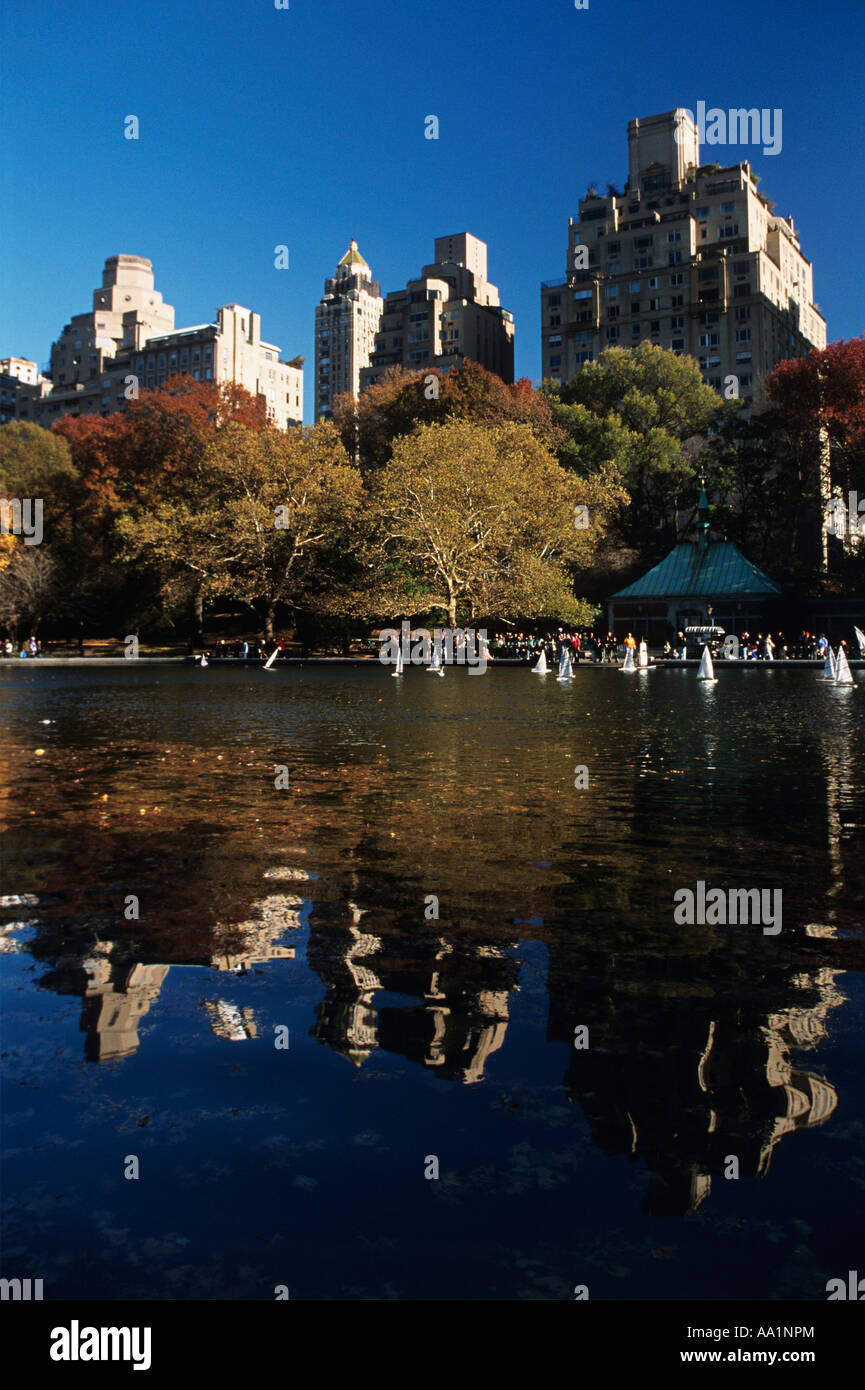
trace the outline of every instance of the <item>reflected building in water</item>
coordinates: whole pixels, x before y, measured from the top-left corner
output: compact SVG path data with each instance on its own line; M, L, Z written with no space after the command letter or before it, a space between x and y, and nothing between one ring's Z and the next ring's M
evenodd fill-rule
M85 1056L88 1061L118 1061L139 1049L139 1026L156 1002L171 968L194 967L241 975L256 965L295 958L295 947L284 944L283 938L300 927L304 900L295 894L272 893L252 905L249 919L234 923L214 925L209 931L185 937L178 933L169 961L141 960L155 949L147 935L109 939L97 936L98 921L87 931L85 954L75 955L75 943L81 939L81 931L58 936L56 922L42 925L29 948L37 958L54 958L55 966L39 983L61 994L79 994L83 1000L79 1029L85 1034ZM252 1011L221 998L203 1001L214 1035L233 1041L257 1037L258 1030ZM300 871L268 870L264 878L302 878Z
M311 1032L316 1039L361 1067L377 1049L404 1057L449 1079L471 1084L483 1079L487 1059L503 1045L509 1018L508 997L517 985L518 966L506 946L419 936L387 925L378 934L361 928L364 912L351 902L351 924L344 926L312 927L307 959L327 988ZM413 1002L391 1003L392 996L400 996Z

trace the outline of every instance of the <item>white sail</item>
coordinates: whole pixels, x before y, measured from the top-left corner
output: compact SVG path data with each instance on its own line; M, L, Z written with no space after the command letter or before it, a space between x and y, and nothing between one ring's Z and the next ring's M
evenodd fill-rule
M397 649L397 654L396 658L395 669L390 673L392 677L398 677L403 675L404 663L402 647L400 644Z
M436 639L434 643L431 660L427 668L427 673L435 674L439 676L444 676L444 670L442 656L442 649L440 640Z
M865 657L865 633L858 626L854 626L854 631L860 652L860 656Z
M206 654L202 654L200 661L200 666L204 667L208 666L208 662Z
M572 679L572 673L570 653L567 648L563 646L560 656L560 662L558 675L558 679L563 681Z
M633 672L637 669L634 656L634 648L627 647L624 662L621 668L622 672Z
M837 657L835 682L843 684L853 684L853 678L845 651L843 647L839 646Z
M698 673L698 679L708 681L715 681L713 663L711 654L707 645L703 647L703 653L700 666Z
M532 668L532 673L543 674L548 674L548 668L545 648L542 648L540 655L536 663Z
M277 646L264 665L264 670L270 670L278 655L279 651L279 647Z
M822 679L829 681L835 681L836 677L836 660L831 647L827 647L827 653L822 676Z
M639 660L638 664L642 668L648 667L648 651L646 641L641 641L639 645Z

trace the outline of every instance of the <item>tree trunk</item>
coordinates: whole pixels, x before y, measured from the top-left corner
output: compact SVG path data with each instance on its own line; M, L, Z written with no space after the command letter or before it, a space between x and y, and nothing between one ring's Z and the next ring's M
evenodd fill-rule
M275 602L269 602L267 607L265 619L265 636L266 640L273 640L274 634Z
M448 625L451 630L456 629L456 613L457 599L455 594L451 593L449 597L447 609L448 613Z
M203 621L203 609L204 605L203 596L203 586L198 585L195 590L194 595L193 611L194 615L194 641L202 646L204 642Z

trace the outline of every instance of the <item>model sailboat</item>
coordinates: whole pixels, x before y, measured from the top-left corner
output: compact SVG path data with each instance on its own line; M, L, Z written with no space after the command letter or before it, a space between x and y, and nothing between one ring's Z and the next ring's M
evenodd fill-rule
M532 673L544 675L548 673L548 668L545 648L542 648L540 655L535 665L531 668Z
M859 648L860 656L865 658L865 633L858 627L854 625L854 631Z
M571 659L570 654L567 648L563 646L560 655L560 659L558 675L558 680L563 681L570 680L573 674L571 664Z
M443 663L441 642L437 639L434 643L431 660L427 668L427 673L436 675L443 677L445 673Z
M399 677L403 675L404 661L402 647L398 645L395 668L391 673L391 677Z
M277 646L264 664L264 669L270 671L279 653L279 647Z
M852 673L850 669L846 653L842 645L837 652L835 683L849 685L854 684Z
M637 668L635 660L634 651L633 647L627 647L624 662L621 668L621 672L635 672Z
M828 681L835 681L836 677L836 660L831 648L827 646L827 654L822 675L822 679Z
M698 673L698 679L707 682L714 683L717 679L714 674L713 661L707 644L703 649L703 653L700 666Z

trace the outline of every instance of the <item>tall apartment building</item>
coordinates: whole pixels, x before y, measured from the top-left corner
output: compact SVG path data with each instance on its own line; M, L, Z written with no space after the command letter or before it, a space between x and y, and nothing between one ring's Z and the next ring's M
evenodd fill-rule
M352 240L348 250L338 263L334 275L325 281L325 292L315 311L315 419L330 418L334 402L339 395L348 394L355 398L359 395L361 370L368 365L379 325L383 303L378 282L372 280L370 267L359 252L356 240Z
M18 390L17 417L48 426L63 414L107 414L123 409L133 390L152 389L174 374L187 374L198 380L236 382L266 401L270 416L281 429L302 423L302 367L280 361L280 348L260 339L260 316L234 303L219 308L215 322L176 331L174 310L156 289L151 261L138 256L116 255L106 260L101 287L93 293L93 310L73 317L52 346L48 376Z
M792 219L777 215L748 164L701 166L698 130L688 112L680 110L628 122L629 174L624 193L590 191L579 203L579 218L569 220L566 276L559 281L543 282L541 289L542 375L566 383L584 363L597 359L604 348L649 342L698 359L704 381L723 394L726 378L736 376L739 394L750 406L760 379L781 361L826 345L826 324L813 301L812 266L803 256Z
M17 418L17 405L19 395L24 387L36 387L44 381L36 363L30 360L16 357L8 357L0 360L0 426Z
M381 379L387 367L400 366L410 371L426 368L448 369L468 359L478 363L510 383L514 378L514 316L500 305L498 288L487 280L487 244L468 233L435 238L433 263L423 267L420 278L409 282L404 290L387 293L370 365L361 372L361 390Z

